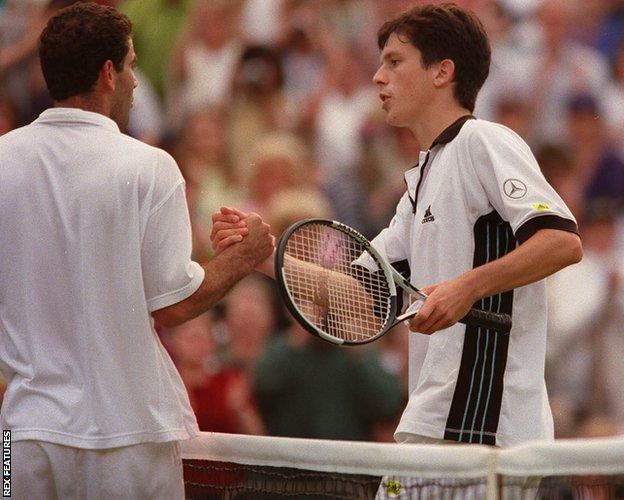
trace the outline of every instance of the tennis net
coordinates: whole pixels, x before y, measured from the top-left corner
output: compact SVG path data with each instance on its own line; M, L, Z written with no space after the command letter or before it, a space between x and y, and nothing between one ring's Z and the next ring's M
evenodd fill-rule
M379 443L332 441L203 433L200 437L184 443L182 448L187 499L273 499L286 498L325 499L373 499L379 493L378 498L419 499L497 499L554 498L569 499L582 498L601 499L624 498L624 437L614 439L564 440L553 443L533 443L503 450L479 445L400 445Z

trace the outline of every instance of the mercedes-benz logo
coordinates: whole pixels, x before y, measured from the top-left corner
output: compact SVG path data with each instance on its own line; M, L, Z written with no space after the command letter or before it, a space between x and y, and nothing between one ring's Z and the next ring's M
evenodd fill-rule
M527 188L525 184L521 181L517 179L508 179L504 182L503 189L506 196L512 199L520 199L524 197L527 192Z

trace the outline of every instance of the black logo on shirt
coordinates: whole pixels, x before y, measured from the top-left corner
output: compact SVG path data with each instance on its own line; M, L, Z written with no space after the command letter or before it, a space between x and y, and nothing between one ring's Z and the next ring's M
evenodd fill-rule
M435 219L431 212L431 205L429 205L429 206L426 210L423 218L421 222L422 224L430 222L433 222Z
M521 181L517 179L508 179L504 182L503 189L506 196L512 199L521 199L526 195L527 191L527 186Z

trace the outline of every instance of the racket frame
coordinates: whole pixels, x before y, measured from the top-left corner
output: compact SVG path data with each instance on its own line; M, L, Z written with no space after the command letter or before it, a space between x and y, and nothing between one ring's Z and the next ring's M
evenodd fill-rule
M289 311L300 324L310 333L332 343L339 345L360 345L372 342L383 335L400 321L396 316L397 308L397 290L395 280L403 287L407 285L409 293L420 293L415 289L398 273L391 267L385 259L371 244L367 238L352 228L337 221L319 218L309 218L298 221L286 229L280 238L277 246L275 260L275 274L280 292L285 299L284 303ZM330 227L348 235L353 238L364 247L365 251L375 260L380 272L384 274L388 286L389 294L388 300L389 304L385 320L378 333L364 340L354 341L339 338L331 335L317 327L312 323L300 312L284 278L284 259L288 242L292 234L303 226L313 224Z

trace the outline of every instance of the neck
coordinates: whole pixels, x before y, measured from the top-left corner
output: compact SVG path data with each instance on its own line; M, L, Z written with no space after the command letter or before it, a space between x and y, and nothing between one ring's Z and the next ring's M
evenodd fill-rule
M452 104L428 106L428 109L420 116L414 122L409 128L416 138L420 146L421 150L428 150L433 142L444 130L458 119L463 116L471 114L469 110L454 102Z
M111 118L111 107L107 100L95 98L90 95L77 95L64 100L55 101L55 107L78 108L87 111L98 113L110 118Z

